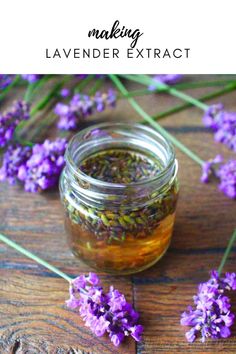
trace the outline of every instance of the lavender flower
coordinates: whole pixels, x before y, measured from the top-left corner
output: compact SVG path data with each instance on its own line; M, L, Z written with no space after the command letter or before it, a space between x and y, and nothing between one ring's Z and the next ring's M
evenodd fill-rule
M77 78L82 79L80 80L87 78L88 76L88 74L75 74L74 76Z
M202 171L201 182L205 183L209 182L209 179L213 173L219 180L220 181L219 188L226 196L232 199L236 199L236 160L230 160L226 163L222 165L223 159L219 154L215 158L205 162L202 167Z
M100 94L102 93L98 92L92 97L85 95L79 94L75 94L68 105L62 103L58 103L55 108L55 112L60 118L58 124L58 128L64 130L73 130L77 129L80 122L83 118L93 114L94 113L103 111L107 107L114 107L116 102L116 95L113 90L109 90L108 93Z
M222 163L223 159L221 155L217 155L216 157L207 161L205 161L202 167L202 171L201 182L204 183L208 183L210 175L214 172L213 166L215 166L217 164Z
M10 184L14 184L16 182L18 174L19 168L22 166L24 166L28 158L30 157L31 153L31 148L26 146L24 147L19 145L15 146L10 145L4 154L3 157L2 167L0 169L0 181L4 181L7 180Z
M69 291L70 293L70 299L66 302L68 307L74 309L78 308L81 316L84 321L86 326L89 327L96 336L101 336L107 333L115 346L119 346L126 336L132 336L137 341L141 341L141 335L143 331L143 327L137 323L139 316L138 314L126 300L123 294L122 294L111 286L109 292L105 293L103 289L100 285L100 281L96 274L90 272L88 276L81 275L72 281Z
M25 164L21 165L18 171L18 178L24 183L24 187L26 191L32 192L36 192L48 189L55 186L58 182L59 177L63 167L64 167L64 154L66 146L66 140L59 138L52 142L47 140L42 144L37 144L33 147L31 156L26 162Z
M236 160L230 160L225 164L221 165L217 172L217 176L220 180L219 189L227 196L232 199L236 199Z
M21 121L29 119L30 116L29 111L30 107L28 103L18 100L20 101L15 101L12 107L6 112L2 114L0 114L0 147L4 147L12 138L16 127Z
M43 75L37 74L25 74L21 75L22 79L28 81L29 83L33 83L37 81L43 77Z
M70 95L70 90L67 88L63 88L62 90L61 88L60 95L61 97L66 98Z
M236 290L236 273L227 273L224 277L220 278L217 271L212 271L210 280L199 285L197 295L193 297L195 308L189 306L186 312L182 313L181 320L181 325L192 327L186 334L186 338L189 342L193 342L197 337L201 336L201 341L204 342L207 338L211 338L215 339L220 338L228 338L231 334L230 328L234 321L234 315L230 310L231 306L229 297L224 294L226 290Z
M157 74L159 75L155 75L151 78L158 84L159 83L164 83L169 85L174 84L180 81L181 80L183 75L177 74ZM155 91L157 88L157 87L154 83L147 88L151 91Z
M224 105L220 104L209 106L209 107L206 111L203 117L203 121L206 127L211 128L214 132L214 137L215 141L225 144L226 146L236 152L236 112L228 112L224 110Z
M11 75L1 74L0 75L0 90L3 90L4 89L11 84L12 80L12 76Z

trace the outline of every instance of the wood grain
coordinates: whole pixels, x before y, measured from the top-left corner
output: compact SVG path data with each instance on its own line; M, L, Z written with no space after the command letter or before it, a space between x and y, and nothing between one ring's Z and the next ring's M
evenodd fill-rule
M114 348L107 338L95 338L83 324L78 314L66 308L65 301L68 296L68 287L66 282L32 261L25 258L3 244L0 245L0 353L55 354L73 353L86 354L127 353L149 354L162 353L236 353L236 326L234 326L232 339L216 341L207 341L206 345L198 342L190 345L185 341L184 330L179 324L180 314L192 301L198 282L206 280L210 269L217 268L228 240L235 226L236 203L228 199L218 191L215 182L205 186L199 183L200 170L198 166L177 150L177 154L180 164L179 175L181 188L174 234L171 246L164 258L153 267L140 274L124 277L113 277L104 273L100 274L105 287L112 283L132 301L141 315L141 320L145 326L144 340L136 346L131 339L118 349ZM67 245L63 225L63 216L57 190L43 195L25 193L19 186L10 186L0 183L0 231L55 265L72 276L91 270L72 255ZM221 152L225 157L234 156L224 146L214 143L212 134L206 131L201 122L202 112L192 108L162 120L162 124L172 133L206 160ZM95 121L111 120L118 121L138 121L139 118L126 101L121 101L113 112L107 111L95 117ZM163 94L144 97L137 99L149 113L154 114L179 102L176 98ZM229 110L236 110L236 92L220 98ZM226 266L226 270L236 271L236 246ZM199 96L214 89L208 88L188 91ZM236 295L232 295L232 303L236 313ZM187 81L204 79L200 77L187 77Z

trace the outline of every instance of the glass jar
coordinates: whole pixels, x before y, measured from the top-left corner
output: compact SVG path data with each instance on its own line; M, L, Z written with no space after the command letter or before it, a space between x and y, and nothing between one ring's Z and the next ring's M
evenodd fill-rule
M153 265L164 255L170 243L174 222L178 191L177 175L178 165L172 145L160 134L148 127L138 124L106 123L90 127L81 131L73 137L68 146L65 157L66 165L61 175L60 184L61 199L65 209L65 226L68 236L69 244L74 254L90 266L103 271L118 274L128 274L141 271Z

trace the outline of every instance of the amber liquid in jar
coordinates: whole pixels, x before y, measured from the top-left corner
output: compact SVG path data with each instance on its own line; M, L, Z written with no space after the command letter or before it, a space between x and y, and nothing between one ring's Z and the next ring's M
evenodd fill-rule
M94 268L108 272L120 274L134 273L150 267L162 257L169 246L173 229L178 191L178 184L175 178L161 190L152 193L146 201L137 205L132 203L134 192L131 186L129 194L126 187L126 200L122 199L121 205L113 205L112 199L110 205L96 207L87 205L78 201L74 202L68 193L64 195L64 203L66 211L66 219L65 224L71 249L75 255ZM142 182L158 175L164 168L160 160L139 151L117 148L113 148L96 152L82 160L78 167L83 173L95 179L105 182L130 186L134 183ZM120 193L122 194L122 187Z

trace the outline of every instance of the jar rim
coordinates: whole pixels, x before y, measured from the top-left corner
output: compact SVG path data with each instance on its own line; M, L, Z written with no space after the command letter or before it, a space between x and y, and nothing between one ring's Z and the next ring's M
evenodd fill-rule
M70 165L71 172L75 175L78 180L83 181L89 184L97 187L101 186L108 189L119 189L141 187L151 183L151 184L156 182L162 179L171 172L173 168L177 166L174 148L170 141L158 132L150 127L137 123L123 123L109 122L107 123L102 123L96 124L82 130L73 136L69 142L66 151L65 158L66 162ZM116 129L123 128L123 130L132 129L136 129L156 138L156 142L161 141L165 144L166 148L168 151L168 160L166 166L159 172L154 176L148 177L142 180L125 184L126 183L114 183L101 180L95 178L88 175L79 169L73 157L72 150L75 143L81 141L81 146L83 143L83 138L87 136L92 132L97 131L104 129L110 129ZM99 135L97 138L100 139Z

